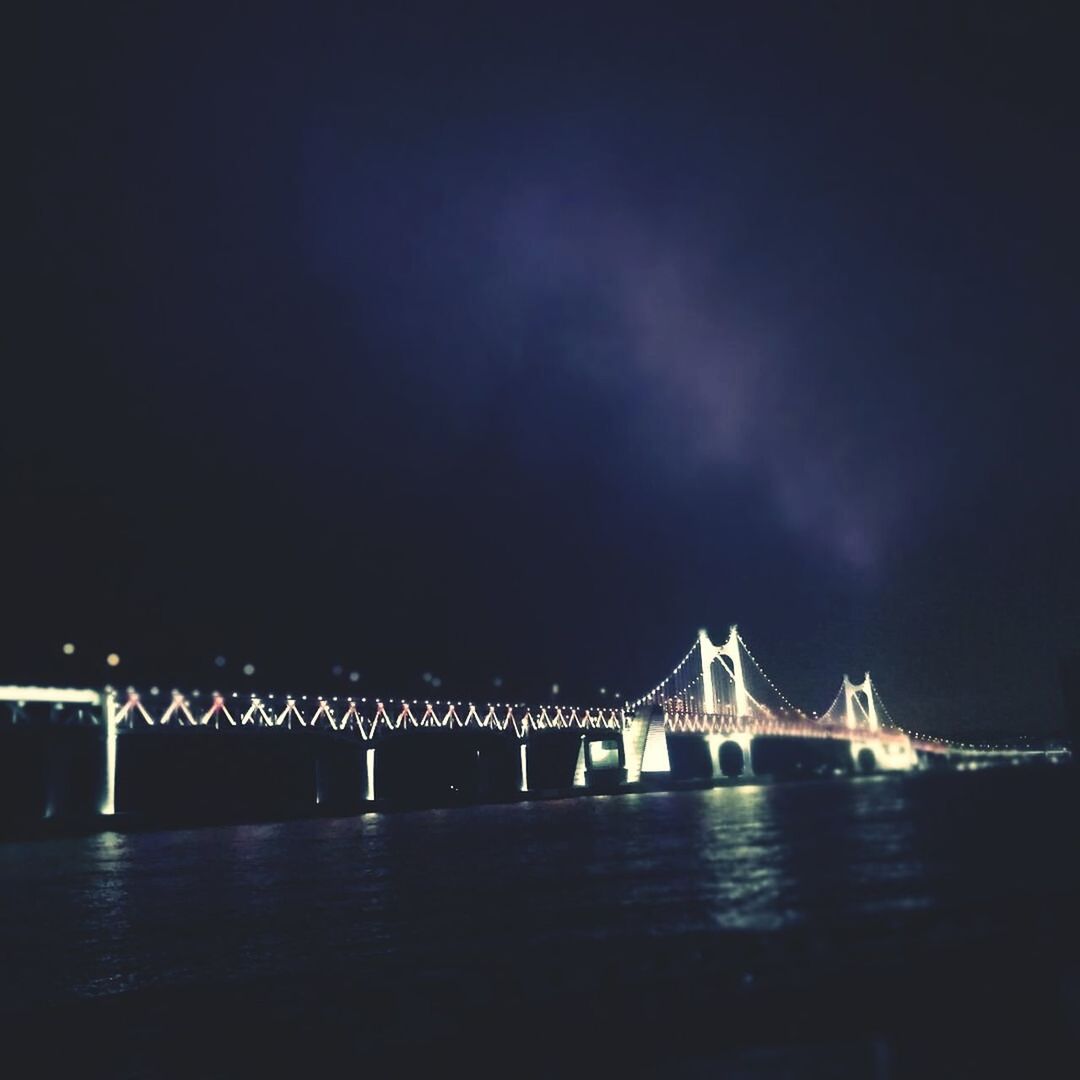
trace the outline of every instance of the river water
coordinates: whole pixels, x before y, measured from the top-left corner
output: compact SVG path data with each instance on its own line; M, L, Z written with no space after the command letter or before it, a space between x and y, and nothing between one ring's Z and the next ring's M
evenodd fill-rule
M46 1066L76 1052L84 1075L233 1075L255 1062L294 1068L315 1054L361 1062L417 1061L416 1054L463 1053L501 1073L571 1074L605 1067L667 1075L770 1075L920 1075L1034 1060L1079 1048L1077 776L1071 767L1033 767L755 785L247 825L50 839L0 844L0 1013L8 1038L23 1039ZM195 1051L210 1030L219 1050Z

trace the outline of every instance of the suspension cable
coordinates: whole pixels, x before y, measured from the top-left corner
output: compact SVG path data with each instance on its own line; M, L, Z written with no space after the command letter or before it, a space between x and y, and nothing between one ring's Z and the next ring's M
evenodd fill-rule
M635 709L651 698L654 698L682 669L698 647L698 642L695 642L675 667L670 674L666 677L651 690L641 696L629 705L630 709Z
M758 671L787 708L793 711L799 711L777 686L770 677L764 670L745 642L741 635L736 630L736 637L738 642L744 649Z

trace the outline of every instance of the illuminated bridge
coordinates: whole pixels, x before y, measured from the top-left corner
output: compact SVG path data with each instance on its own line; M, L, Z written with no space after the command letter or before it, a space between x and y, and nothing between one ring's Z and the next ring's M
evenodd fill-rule
M355 811L380 801L497 799L577 788L611 791L711 782L763 774L819 775L916 769L949 762L964 767L1035 757L1056 761L1070 756L1067 747L1033 750L1019 746L987 747L934 738L894 723L868 673L856 684L845 675L833 702L821 713L804 713L778 689L733 627L719 646L704 629L674 669L649 692L619 708L320 696L193 694L82 689L0 687L7 723L0 733L0 785L10 795L0 808L3 818L50 817L95 812L213 813Z

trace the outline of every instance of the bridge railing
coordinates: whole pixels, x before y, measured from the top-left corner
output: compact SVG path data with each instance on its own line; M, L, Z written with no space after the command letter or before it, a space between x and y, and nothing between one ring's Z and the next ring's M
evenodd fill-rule
M95 690L48 687L0 685L0 720L16 727L46 724L50 726L96 726L102 722L101 710L105 699L105 693Z
M871 732L865 729L853 729L844 724L812 717L797 710L778 712L757 708L750 715L738 716L730 709L713 714L690 711L679 701L669 708L665 706L664 715L665 728L670 732L714 735L741 734L755 736L777 735L802 738L850 740L854 737L870 735L884 742L906 742L908 738L902 731L884 726Z
M622 731L628 722L623 709L567 706L531 706L520 704L455 702L327 697L270 697L212 694L204 704L176 690L163 703L148 701L136 691L129 691L122 701L113 695L117 730L126 731L142 728L182 727L320 729L354 734L368 741L381 732L428 729L481 729L511 733L523 739L531 732L566 729Z

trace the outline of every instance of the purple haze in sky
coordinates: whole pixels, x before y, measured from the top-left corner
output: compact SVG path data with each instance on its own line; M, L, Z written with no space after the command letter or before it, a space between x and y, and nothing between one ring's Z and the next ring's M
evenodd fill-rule
M629 423L613 436L632 441L612 454L611 467L660 468L666 482L692 486L708 508L734 484L772 506L780 523L856 570L871 570L887 552L891 533L918 479L911 448L896 439L903 425L875 422L881 401L845 385L866 375L858 358L838 362L784 323L781 313L764 311L740 280L740 236L718 227L711 235L662 221L619 201L619 188L593 176L587 191L486 176L483 161L442 161L449 183L470 176L465 190L402 196L402 203L423 207L419 217L399 212L382 170L402 177L400 165L354 160L324 131L311 169L315 265L358 290L383 252L391 249L389 277L412 301L418 317L390 330L411 341L415 359L441 386L445 327L433 328L430 308L453 307L448 333L476 337L462 346L470 362L452 361L451 392L467 405L483 394L485 383L521 361L523 341L543 321L546 351L529 353L539 379L554 369L572 369L575 386L598 399L613 394L627 406ZM526 431L534 404L526 392L513 404ZM566 402L569 413L588 415L588 401ZM574 314L561 327L550 324L568 310ZM436 263L425 256L435 245L443 254ZM328 201L322 191L329 182L336 196Z

